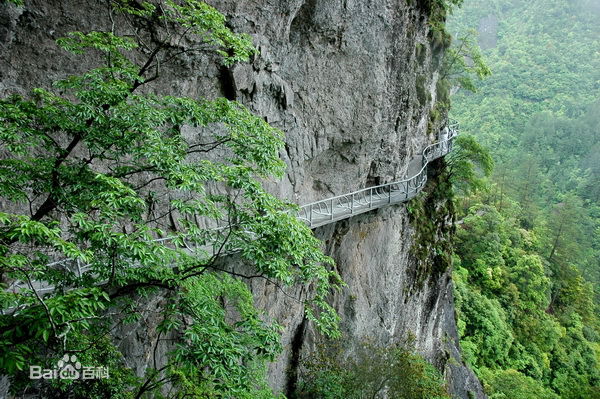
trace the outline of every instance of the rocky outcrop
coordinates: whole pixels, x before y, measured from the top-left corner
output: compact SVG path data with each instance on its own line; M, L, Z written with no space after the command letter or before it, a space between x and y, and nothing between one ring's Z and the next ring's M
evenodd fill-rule
M272 192L299 204L402 178L412 157L433 140L430 114L434 108L441 50L431 43L426 12L404 0L377 1L337 0L213 0L209 3L227 15L234 31L250 33L259 51L252 62L228 69L218 66L210 56L200 54L186 58L158 83L159 90L193 97L225 96L239 101L286 133L286 146L281 156L289 166L284 181L267 183ZM340 313L348 351L365 338L382 345L395 342L412 333L418 349L446 375L456 396L461 398L484 397L479 382L462 363L458 349L450 272L431 274L417 280L414 271L421 261L413 254L414 228L404 205L397 205L317 229L317 233L348 286L332 300ZM99 29L110 23L103 2L31 0L21 7L0 3L0 95L39 86L91 66L60 51L52 41L71 30ZM283 336L284 352L269 370L273 387L284 392L293 384L294 369L321 338L304 318L300 301L301 291L285 292L260 280L252 280L251 285L261 307L286 327ZM128 348L129 360L140 372L153 345L153 335L146 332L124 335L123 346Z

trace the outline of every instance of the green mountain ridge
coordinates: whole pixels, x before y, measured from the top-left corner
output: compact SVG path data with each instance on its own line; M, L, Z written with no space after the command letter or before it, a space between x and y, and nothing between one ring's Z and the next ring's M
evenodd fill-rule
M458 230L455 270L458 321L465 358L476 371L492 399L561 398L600 398L598 293L600 284L600 158L598 154L600 137L600 2L591 0L569 1L544 0L526 1L495 1L467 0L451 19L449 26L456 38L473 29L479 30L479 42L493 75L481 83L478 93L458 92L453 98L452 115L459 120L464 131L474 134L491 152L497 166L485 189L459 199L462 222Z

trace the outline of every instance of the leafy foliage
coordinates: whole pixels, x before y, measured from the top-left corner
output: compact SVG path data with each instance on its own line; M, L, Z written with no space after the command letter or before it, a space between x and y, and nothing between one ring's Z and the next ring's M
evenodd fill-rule
M459 43L449 47L444 54L444 59L442 67L442 74L441 79L448 79L453 86L473 92L477 92L477 86L473 79L474 78L480 81L487 77L491 76L492 72L486 63L478 45L475 41L476 31L471 31L454 40Z
M479 205L471 208L462 220L457 234L455 283L459 332L465 358L475 369L486 384L492 397L529 397L527 392L539 392L540 397L583 397L600 382L598 360L593 354L597 336L587 331L598 324L593 311L592 292L577 270L568 264L560 274L552 274L544 244L535 231L523 230L515 219L500 212L492 205ZM510 372L515 375L514 384L508 384ZM535 382L537 388L527 388Z
M378 347L367 343L363 343L353 358L345 358L339 348L334 345L323 346L304 362L305 367L302 372L298 391L295 397L300 398L343 399L381 398L402 399L444 399L449 397L444 387L443 380L435 368L427 362L410 347L410 343L385 347Z
M307 315L328 335L336 337L338 317L325 300L331 289L342 284L312 232L294 216L296 207L267 193L260 182L281 177L285 166L278 157L284 135L237 103L223 99L207 100L152 94L151 85L181 50L169 44L183 40L198 44L188 52L217 51L225 65L246 60L254 51L249 36L232 33L225 25L224 16L205 3L194 0L145 2L114 0L111 12L126 26L122 32L74 32L57 42L62 48L77 55L99 58L99 67L55 82L55 90L34 89L29 97L13 96L0 100L0 140L5 151L0 162L0 196L8 211L0 213L0 270L3 282L12 288L0 293L0 372L12 375L14 391L37 389L47 392L54 389L72 397L106 397L108 391L138 397L160 390L165 383L175 386L178 397L274 397L264 382L264 365L279 352L279 326L255 309L251 295L240 273L219 265L218 258L233 253L255 269L256 275L282 285L311 284L317 294L306 300ZM153 293L164 297L157 328L158 336L173 335L181 338L165 364L155 364L142 379L133 378L120 364L119 351L110 344L111 320L134 321L141 316L143 300ZM115 354L103 359L122 375L111 387L90 387L97 382L79 381L50 387L42 384L33 387L25 372L29 364L46 364L66 353L76 353L86 360L99 351ZM152 42L136 27L154 25ZM148 57L138 65L142 53Z
M477 27L484 56L495 74L481 83L477 94L460 90L453 98L453 112L464 130L475 133L478 141L490 148L496 168L489 178L479 180L484 189L461 196L457 247L458 267L456 277L463 348L493 398L516 397L596 398L600 381L597 351L600 325L598 320L600 255L598 243L599 205L596 186L598 163L596 143L600 137L598 103L598 58L592 54L598 43L598 6L586 0L567 2L552 0L519 1L491 1L469 0L449 26L460 36ZM513 340L499 339L497 331L492 333L494 350L483 353L477 344L480 335L490 332L489 325L501 326Z
M515 370L511 369L493 372L488 370L483 372L486 381L490 381L488 389L494 392L490 397L492 399L557 399L560 397L548 389L543 387L535 380L522 374Z
M460 192L466 194L474 190L479 190L485 187L485 181L482 177L487 177L492 173L494 162L488 150L477 142L475 138L466 134L462 134L454 139L454 149L447 157L449 179L455 188Z

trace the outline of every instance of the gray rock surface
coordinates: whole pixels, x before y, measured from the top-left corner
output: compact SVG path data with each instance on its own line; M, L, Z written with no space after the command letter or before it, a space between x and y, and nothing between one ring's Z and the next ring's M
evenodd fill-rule
M280 156L289 166L283 182L267 182L271 192L300 204L402 178L411 158L434 139L427 133L430 114L435 104L440 53L432 48L428 35L427 16L404 0L213 0L208 2L230 17L229 24L236 32L248 32L260 51L251 63L223 70L207 55L189 56L158 83L157 90L193 97L233 96L286 134L286 145ZM431 278L416 289L412 269L418 266L410 250L414 233L404 205L397 205L316 230L348 286L332 300L340 313L348 351L366 338L383 345L398 341L412 332L418 349L446 375L453 393L461 399L485 397L475 376L462 363L458 349L450 272ZM52 41L70 31L104 28L109 22L102 2L30 0L22 8L0 2L0 97L12 92L24 93L33 86L48 86L51 81L92 66L60 51ZM303 296L302 288L287 293L262 281L254 280L250 283L261 307L286 327L283 333L284 352L269 370L273 388L285 392L290 385L290 368L322 338L304 321L302 305L295 298ZM138 326L120 335L131 365L141 373L145 368L156 337L150 331L151 315Z

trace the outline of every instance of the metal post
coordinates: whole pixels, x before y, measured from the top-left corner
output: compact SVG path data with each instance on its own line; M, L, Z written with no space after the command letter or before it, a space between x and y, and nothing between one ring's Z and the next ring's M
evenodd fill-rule
M351 196L350 209L350 213L353 214L354 202L354 192Z
M373 194L372 190L374 189L370 188L369 191L370 195L369 202L369 208L372 208L372 202Z
M330 199L330 205L331 213L330 220L333 220L334 213L333 210L333 199L334 198Z
M312 225L313 208L313 204L311 204L309 210L309 223L311 227Z

